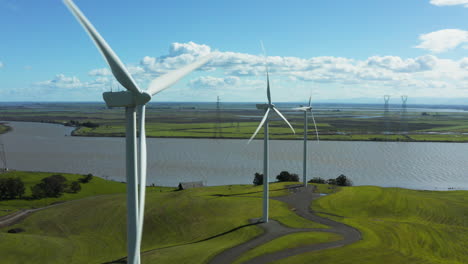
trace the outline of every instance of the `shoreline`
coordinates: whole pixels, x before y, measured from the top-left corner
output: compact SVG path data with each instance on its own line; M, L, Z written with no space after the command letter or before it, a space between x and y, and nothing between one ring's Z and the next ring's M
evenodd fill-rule
M126 136L122 134L104 134L90 133L78 135L75 133L83 126L67 126L61 122L49 122L37 121L21 120L17 121L13 120L7 121L0 121L0 125L4 125L8 128L2 132L0 130L0 135L2 135L13 131L13 128L7 125L9 121L10 122L22 122L41 123L61 125L67 127L74 128L68 136L79 137L104 138L123 138ZM433 140L385 140L377 138L369 139L342 139L338 138L330 139L322 139L319 134L320 141L354 142L394 142L409 143L407 142L416 143L468 143L468 141ZM146 138L156 138L179 139L203 139L222 140L226 139L231 140L248 140L248 138L234 137L207 137L183 136L179 137L175 136L151 136L147 135ZM303 141L303 137L297 138L274 138L269 140L286 140ZM340 135L332 135L328 134L325 136L342 136ZM390 136L401 135L399 134L388 134ZM315 139L308 139L308 141L318 141ZM357 136L366 134L354 134ZM441 135L439 134L429 134L432 135ZM425 135L423 134L414 134L417 135ZM260 139L253 139L256 140L262 140Z

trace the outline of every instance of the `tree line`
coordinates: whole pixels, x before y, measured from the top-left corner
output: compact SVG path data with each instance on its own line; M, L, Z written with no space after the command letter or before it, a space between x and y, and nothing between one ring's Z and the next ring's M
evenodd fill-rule
M81 189L81 185L90 182L93 177L92 173L85 175L76 181L69 182L63 175L55 174L44 178L38 183L30 187L31 193L31 198L36 199L51 197L58 198L64 193L78 193ZM21 178L0 178L0 200L5 200L20 199L24 198L26 188L24 183Z
M346 176L342 174L335 178L331 178L327 180L323 179L319 177L315 177L308 181L310 183L314 183L327 184L339 186L351 186L353 185L351 180ZM292 173L287 172L289 171L283 171L278 175L276 177L277 181L280 182L299 182L299 178L298 174ZM254 176L253 184L256 185L263 185L263 177L264 175L257 172Z

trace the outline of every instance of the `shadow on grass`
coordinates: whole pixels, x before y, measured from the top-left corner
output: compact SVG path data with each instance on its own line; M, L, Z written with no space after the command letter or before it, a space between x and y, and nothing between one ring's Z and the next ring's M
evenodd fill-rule
M249 192L242 193L228 194L212 194L208 196L220 197L224 197L241 196L251 194L263 193L263 190L259 190L261 191ZM269 190L270 192L277 191L289 190L299 188L303 186L299 184L293 184L295 185L289 185L284 187L286 188L275 189L271 189Z
M170 246L153 249L147 251L141 252L141 255L147 254L154 251L159 250L176 247L194 244L203 242L217 238L228 234L239 230L246 227L257 225L263 223L261 222L253 222L255 223L251 223L243 225L237 227L222 233L200 240L188 243ZM127 258L125 257L120 259L119 259L108 262L101 263L104 264L110 264L127 263Z

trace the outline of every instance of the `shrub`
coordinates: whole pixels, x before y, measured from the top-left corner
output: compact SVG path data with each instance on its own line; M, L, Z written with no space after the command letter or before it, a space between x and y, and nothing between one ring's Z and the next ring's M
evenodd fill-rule
M79 179L79 182L82 183L87 183L91 181L93 177L93 174L89 173L89 174L83 176L83 178Z
M70 188L69 188L71 192L76 193L80 191L81 190L81 186L79 182L78 181L74 181L70 184Z
M20 233L26 231L22 228L12 228L14 229L10 229L6 232L11 233Z
M342 174L336 178L336 185L341 186L352 186L352 181L345 176L345 175Z
M25 189L23 181L19 178L1 178L0 181L0 200L3 200L20 198L24 195Z
M259 185L263 185L263 174L261 174L257 172L258 173L255 173L253 184L257 186Z
M311 179L307 182L312 183L324 184L326 183L325 179L319 177L315 177Z
M88 121L89 122L85 122L81 124L82 126L90 128L95 128L99 127L99 124L90 122Z
M298 182L299 180L299 176L296 174L292 174L287 171L283 171L278 175L277 175L276 179L280 182Z

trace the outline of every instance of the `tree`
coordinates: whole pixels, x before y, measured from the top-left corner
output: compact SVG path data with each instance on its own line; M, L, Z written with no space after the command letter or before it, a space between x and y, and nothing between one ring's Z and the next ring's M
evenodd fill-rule
M336 185L341 186L352 186L352 181L345 176L345 175L342 174L336 178Z
M34 198L55 197L60 197L63 193L65 190L67 186L66 179L64 176L57 174L58 175L53 175L42 179L41 182L31 187L31 190Z
M328 179L326 183L330 185L336 185L336 179L331 178L329 179Z
M81 190L81 186L79 182L75 181L73 181L70 186L70 190L74 193L76 193L80 191Z
M323 179L319 177L315 177L311 179L307 182L312 183L326 184L324 183L327 182Z
M263 185L263 174L261 174L257 172L258 173L255 173L253 184L257 186L259 185Z
M19 178L1 178L0 181L0 200L3 200L20 198L24 195L25 189L23 181Z
M296 174L292 173L292 174L287 171L283 171L278 175L277 175L276 179L280 182L298 182L299 180L299 176Z

